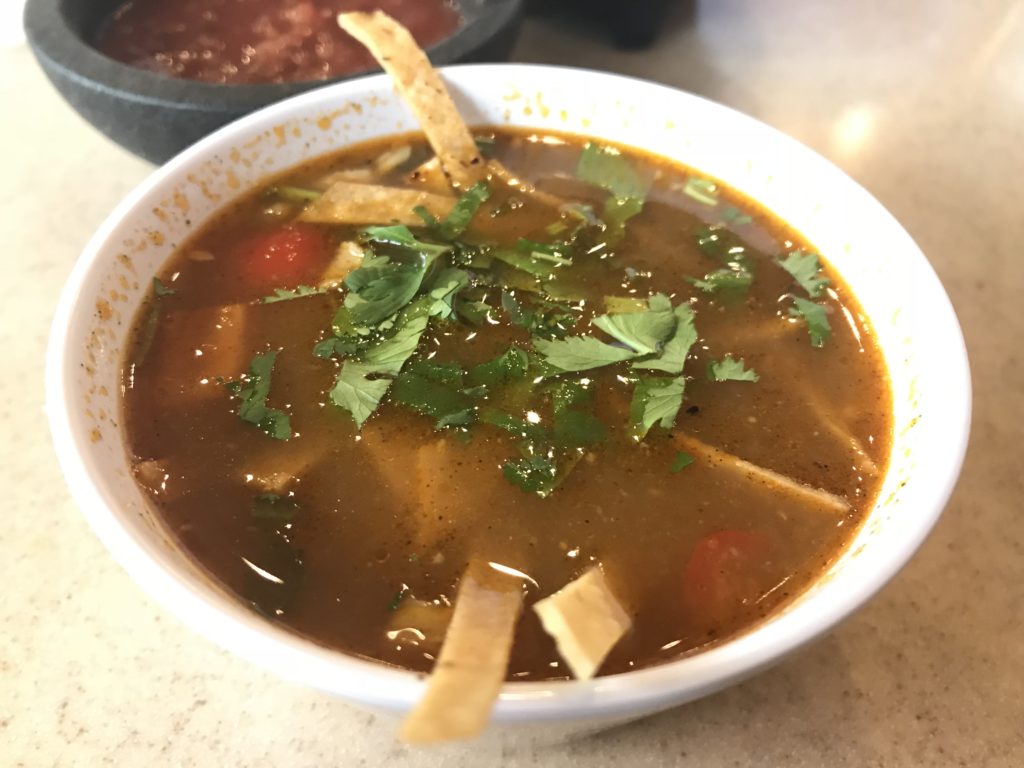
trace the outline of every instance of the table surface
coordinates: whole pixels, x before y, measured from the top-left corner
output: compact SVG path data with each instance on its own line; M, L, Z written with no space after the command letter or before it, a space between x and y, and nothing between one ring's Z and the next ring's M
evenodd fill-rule
M651 51L621 53L605 42L600 29L561 19L530 19L513 59L607 69L654 79L710 97L775 125L833 160L878 197L914 235L944 281L962 321L973 365L975 392L972 442L959 486L940 524L912 563L869 605L820 642L754 679L691 705L563 747L508 746L491 757L479 746L416 752L394 743L392 726L320 694L281 681L198 638L147 598L102 549L67 494L52 453L43 413L43 353L58 290L83 244L118 200L152 169L94 132L59 99L23 46L0 50L0 146L7 147L0 211L10 289L0 303L0 342L6 374L0 378L0 465L8 494L0 540L0 762L5 766L195 766L472 765L572 765L825 766L1024 765L1024 476L1017 457L1024 433L1023 313L1016 307L1024 280L1024 3L1007 0L826 3L713 1L702 3L693 21L676 16Z

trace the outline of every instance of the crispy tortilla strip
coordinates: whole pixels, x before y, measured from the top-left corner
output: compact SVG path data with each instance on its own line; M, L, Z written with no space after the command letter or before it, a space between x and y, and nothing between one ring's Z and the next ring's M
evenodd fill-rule
M426 190L440 194L447 194L451 188L437 157L433 157L417 166L409 175L408 180L410 184L422 186Z
M355 241L343 241L338 247L334 256L321 277L318 287L323 288L333 287L341 284L348 274L360 266L364 255L363 249Z
M488 169L493 179L497 179L535 202L551 207L557 208L566 202L562 198L536 188L533 184L517 176L497 160L491 159L488 163Z
M422 225L423 221L412 209L417 206L422 206L436 217L442 219L448 215L454 203L454 198L424 191L359 183L341 180L334 183L316 200L310 203L299 217L305 221L330 224L365 224L400 223L410 225Z
M241 478L257 492L282 496L293 490L314 467L330 455L330 446L322 442L313 442L303 437L271 446L266 446L245 463Z
M505 678L516 624L522 608L524 595L522 583L519 579L499 573L481 561L474 561L467 569L460 582L450 625L424 695L403 723L399 735L404 742L420 744L472 738L484 729Z
M836 514L846 514L850 509L850 504L843 498L822 489L815 488L769 469L761 467L713 447L691 436L676 432L672 438L678 448L701 458L710 464L732 472L756 484L803 502L811 507Z
M554 594L534 604L533 609L539 617L545 631L555 640L559 653L577 679L591 679L610 651L631 627L631 620L609 587L600 568L595 566Z
M863 445L846 427L842 426L830 412L826 409L817 396L811 392L804 392L805 402L815 414L824 430L833 436L837 441L850 449L856 456L855 460L857 468L862 472L871 476L877 476L879 472L877 465L868 454Z
M338 14L338 25L365 46L381 66L394 80L397 89L415 116L451 182L458 188L466 188L486 177L487 168L471 133L459 114L439 75L407 29L385 13L378 11L371 13L354 12Z

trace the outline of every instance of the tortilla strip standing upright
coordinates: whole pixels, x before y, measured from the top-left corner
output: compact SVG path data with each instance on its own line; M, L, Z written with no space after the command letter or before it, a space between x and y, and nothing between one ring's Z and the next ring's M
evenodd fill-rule
M365 46L386 72L392 77L400 94L414 114L453 185L462 190L487 177L488 169L471 133L459 114L439 75L407 29L387 14L376 10L372 13L356 12L338 14L337 21L340 27Z
M400 737L404 742L421 744L472 738L485 728L495 701L505 679L516 624L523 606L524 592L521 580L494 570L487 563L478 560L471 563L461 578L451 620L440 652L423 696L401 726Z

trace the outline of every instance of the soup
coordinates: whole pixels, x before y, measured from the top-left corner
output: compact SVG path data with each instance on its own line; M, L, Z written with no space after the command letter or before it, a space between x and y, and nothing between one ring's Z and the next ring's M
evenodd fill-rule
M182 545L215 579L265 617L321 644L433 676L403 735L413 742L466 736L480 730L503 679L535 681L620 673L678 658L747 631L808 587L844 549L875 502L889 454L891 400L884 363L855 297L800 233L733 189L666 159L572 135L497 128L469 131L408 34L385 17L355 17L354 27L395 78L427 133L366 142L268 180L199 231L166 264L136 322L124 372L124 420L138 482Z

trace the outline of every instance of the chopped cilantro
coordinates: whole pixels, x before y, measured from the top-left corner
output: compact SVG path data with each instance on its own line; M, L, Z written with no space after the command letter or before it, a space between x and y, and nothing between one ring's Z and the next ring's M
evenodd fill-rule
M365 257L362 265L347 276L345 281L349 291L345 297L344 308L354 324L365 326L370 326L385 320L410 302L419 290L425 274L424 264L410 265L393 263L386 257L375 256L371 258Z
M691 176L688 177L683 190L685 194L703 205L714 206L718 204L717 185L713 182L709 180Z
M174 295L176 292L173 288L167 287L159 278L153 277L153 288L155 296L159 298Z
M733 206L726 206L721 210L722 218L724 221L732 226L741 226L749 224L753 222L753 218L749 215L744 213L739 209Z
M391 398L396 403L409 408L421 414L431 416L437 419L436 428L440 429L449 426L463 426L473 423L476 419L476 407L471 397L461 391L451 377L425 375L422 367L411 365L409 370L403 371L396 377L391 392ZM461 380L462 371L458 368L458 380Z
M529 365L528 355L522 350L513 346L492 361L474 366L469 373L469 378L472 383L486 385L490 387L503 385L509 382L525 378Z
M684 378L645 377L639 379L635 387L630 409L630 419L633 435L638 438L643 438L654 424L660 424L663 428L670 429L673 425L683 400L685 385Z
M670 300L663 294L655 294L648 299L648 307L645 311L596 316L591 323L620 342L626 344L639 355L651 354L658 351L661 345L674 331L676 324Z
M313 349L313 355L322 359L329 359L334 356L344 357L356 352L356 346L354 342L336 337L337 336L330 336L316 344Z
M589 142L582 151L577 165L576 174L581 180L603 188L609 192L611 196L605 202L602 218L608 227L608 237L613 242L621 238L626 221L641 212L647 192L647 187L628 161L618 150Z
M257 496L254 500L251 513L254 518L259 519L289 522L294 519L300 508L298 504L292 499L271 493L265 493Z
M569 448L580 448L599 444L605 440L607 433L607 428L598 418L591 413L567 409L556 410L553 420L553 433L556 444Z
M776 260L779 265L790 274L799 285L813 298L819 296L822 291L831 282L828 278L821 275L821 268L818 255L799 249L795 249L783 260Z
M803 319L806 323L812 346L820 349L828 339L831 333L831 329L825 306L796 296L792 297L794 305L788 310L791 316Z
M576 323L576 319L565 306L559 303L541 299L535 301L536 308L526 308L511 292L502 292L501 304L513 325L524 328L537 337L548 339L563 339Z
M274 289L274 295L263 297L260 301L265 304L273 303L319 294L326 292L326 288L319 288L307 285L299 285L295 290L277 288L279 289Z
M231 393L240 400L238 415L243 421L256 425L269 436L276 439L289 439L292 435L289 415L283 411L267 406L266 402L270 391L272 370L278 353L274 351L256 355L251 361L248 372L240 381L232 381L225 384Z
M547 439L547 434L543 427L494 408L483 408L480 412L479 419L481 423L489 424L517 436L533 440L540 441Z
M485 182L481 181L474 184L461 195L446 218L436 226L436 233L442 239L451 241L463 233L482 204L490 198L490 189Z
M561 371L580 371L600 367L630 359L637 355L633 350L607 344L591 336L572 336L559 340L534 339L534 345L546 363Z
M450 250L451 245L429 243L415 237L406 225L398 225L366 227L362 232L368 242L373 243L392 246L418 255L428 263Z
M751 272L745 269L722 268L709 273L702 279L688 278L690 282L697 288L706 293L717 293L728 296L735 296L745 294L749 289L753 280L753 276Z
M454 302L457 294L470 283L469 274L464 270L452 267L446 267L440 271L433 280L429 295L434 301L431 306L430 313L435 316L444 319L450 318L454 312Z
M710 360L707 367L707 376L709 380L718 382L729 381L738 381L755 382L759 381L759 375L752 369L745 368L743 359L736 360L727 354L721 361Z
M633 368L659 370L674 374L678 374L682 372L687 357L693 344L697 341L697 335L692 308L686 304L681 304L672 310L676 321L675 333L664 345L659 356L653 359L641 360L633 363Z
M678 451L674 459L670 468L671 472L677 473L694 462L694 457L686 452Z
M485 301L471 301L457 297L454 305L456 314L461 318L472 325L480 326L487 322L491 315L492 309Z
M511 483L528 492L536 493L542 497L548 495L555 487L558 477L558 469L556 463L550 456L533 454L522 458L508 461L503 465L503 475Z
M539 250L528 250L500 248L492 250L491 255L495 258L513 267L536 277L544 279L553 276L558 269L572 264L572 260L556 254L547 253Z
M411 590L408 585L402 584L399 590L394 594L386 609L390 612L397 610L401 602L409 595Z
M379 369L374 366L348 360L343 366L329 394L332 402L350 412L357 426L361 427L378 406L391 384L391 380L387 378L368 378L379 373Z

